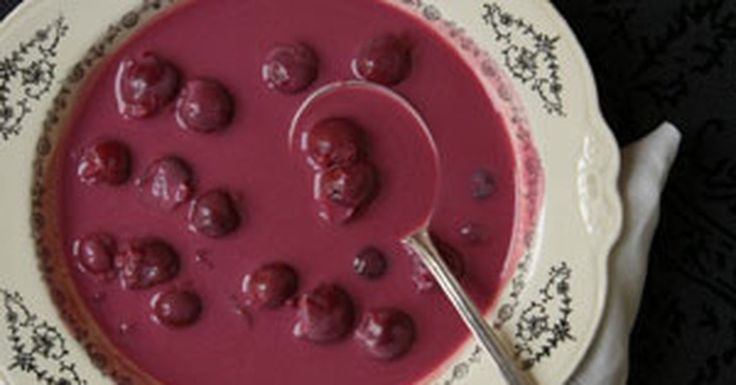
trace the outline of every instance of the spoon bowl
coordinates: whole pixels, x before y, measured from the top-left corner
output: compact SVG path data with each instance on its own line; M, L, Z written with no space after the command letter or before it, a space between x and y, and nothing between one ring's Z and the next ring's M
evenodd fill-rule
M363 96L376 97L391 101L409 116L417 129L415 137L420 139L407 146L406 150L430 156L417 160L421 162L431 162L435 173L428 173L427 178L435 178L431 182L423 185L432 187L423 188L423 193L414 202L422 202L410 211L409 220L402 216L402 233L406 234L401 241L409 249L419 256L480 345L494 360L509 385L523 385L532 383L521 372L505 349L501 341L453 274L432 240L429 230L439 189L439 169L440 157L429 127L421 115L408 100L390 88L373 83L357 80L330 83L320 88L307 97L296 113L292 121L289 134L289 145L292 150L296 149L300 143L300 134L311 120L312 124L320 115L314 111L319 104L332 99L333 103L344 107L352 105L356 98Z

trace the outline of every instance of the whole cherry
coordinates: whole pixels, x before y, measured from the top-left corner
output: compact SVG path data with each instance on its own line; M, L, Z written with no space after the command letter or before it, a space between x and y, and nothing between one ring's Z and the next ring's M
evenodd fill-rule
M234 115L234 101L228 90L218 82L207 79L193 79L186 83L178 99L176 107L176 118L180 127L187 130L200 133L211 133L223 130L231 123Z
M124 58L120 64L116 79L116 95L119 113L127 118L143 118L151 116L159 112L177 96L179 82L179 75L177 69L169 62L150 52L146 52L134 57Z
M324 343L336 341L344 337L352 330L355 317L354 307L351 298L345 290L335 284L322 284L311 291L302 295L298 300L296 322L293 329L293 336L317 343Z
M128 146L118 141L110 140L96 143L84 149L77 168L77 175L82 182L89 185L103 184L112 185L120 185L125 183L129 179L131 171L131 155Z
M211 238L221 238L233 232L239 227L241 220L241 216L230 194L223 190L211 190L199 196L196 200L192 202L189 213L189 226L190 230Z
M291 298L295 295L298 288L298 276L294 268L284 263L273 263L261 267L246 276L243 281L243 292L245 299L245 305L260 308L274 309L282 306Z
M267 55L262 68L262 74L263 80L268 87L285 94L293 94L302 91L311 85L317 77L319 64L317 56L309 46L299 43L294 44L280 45L274 47Z
M361 162L347 166L334 167L316 174L315 178L316 188L316 198L319 216L326 221L332 223L344 223L354 217L359 210L369 204L374 197L377 190L377 179L375 167L365 162Z
M156 160L148 166L140 177L136 179L135 183L141 200L148 205L162 210L169 211L173 210L183 203L189 200L194 190L194 180L192 171L190 167L183 159L173 156L167 156Z
M388 264L385 254L380 250L374 247L366 247L359 252L354 259L353 264L354 271L359 275L369 279L378 279L384 275Z
M391 34L375 37L362 47L353 62L353 70L358 78L388 86L396 85L401 82L408 76L412 65L410 44L404 38Z
M111 235L104 233L95 233L81 237L74 241L73 246L73 254L82 270L92 275L103 278L107 278L114 270L114 261L116 250L116 244L115 240Z
M127 243L117 254L115 260L115 266L119 273L121 284L124 289L147 289L172 280L178 273L180 264L178 255L168 243L156 238L149 237L135 239Z
M363 347L372 357L383 360L389 360L399 358L408 352L412 346L415 340L416 330L413 320L408 314L400 310L388 308L371 309L365 313L356 331L355 336Z
M471 192L474 199L481 201L486 200L493 196L497 189L497 182L493 173L486 169L479 169L471 176Z
M320 121L305 131L302 137L302 150L305 154L309 163L317 170L330 168L336 166L348 166L358 161L364 153L364 145L363 130L353 122L344 118L331 118Z
M197 322L201 315L203 308L201 298L196 292L189 290L179 290L175 289L156 294L151 303L154 319L165 326L173 328L180 328L190 326Z

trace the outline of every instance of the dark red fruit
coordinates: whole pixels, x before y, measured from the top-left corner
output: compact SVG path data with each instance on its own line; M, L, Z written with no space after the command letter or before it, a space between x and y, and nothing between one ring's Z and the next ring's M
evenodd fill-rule
M274 47L268 54L262 68L262 76L264 81L268 87L283 93L290 94L296 93L305 89L314 82L317 77L319 65L317 57L313 50L309 47L303 44L291 44L289 45L282 45Z
M192 203L189 214L189 224L190 230L212 238L218 238L223 237L231 233L238 228L240 221L240 215L233 200L229 194L222 190L213 190L204 194L199 197Z
M158 112L175 98L178 90L179 82L179 74L175 67L168 62L151 53L144 53L135 58L126 58L120 64L116 80L116 94L119 112L126 118L142 118L150 116Z
M211 80L201 79L187 81L178 99L176 109L176 116L178 124L185 129L201 133L210 133L224 129L232 120L234 113L234 104L231 94L219 83Z
M180 158L169 156L157 160L150 164L136 181L136 185L138 189L141 200L150 206L169 211L174 209L183 203L189 200L193 191L193 178L191 168Z
M402 311L393 309L384 308L380 309L375 309L365 313L356 331L355 336L370 355L377 359L388 360L399 358L408 352L414 343L416 334L414 322L410 316Z
M354 73L360 78L369 81L385 85L394 85L399 83L407 77L411 69L411 50L409 44L403 39L394 35L384 35L373 39L362 48L353 63Z
M89 185L100 184L119 185L125 183L130 176L131 164L131 157L129 149L125 144L115 141L104 141L91 146L85 149L78 164L77 172L81 181Z
M202 302L198 294L192 291L184 290L173 290L155 294L152 304L154 318L163 325L174 328L190 326L195 323L199 319L202 312Z
M450 270L456 278L461 279L465 272L462 255L456 249L433 235L432 239L435 246ZM412 273L412 278L418 291L426 291L435 288L437 284L432 274L419 257L410 250L410 252L413 256L414 265L414 269Z
M303 134L302 143L302 150L307 156L309 163L317 169L326 169L335 166L348 166L358 161L362 155L364 142L362 129L347 119L335 118L320 121Z
M171 280L176 276L179 270L179 257L169 244L156 238L144 238L131 241L116 255L115 265L119 272L122 288L127 289L147 289Z
M387 268L387 261L385 255L379 250L373 247L369 247L362 250L355 258L353 262L353 268L358 275L371 279L376 279L383 276Z
M298 276L295 270L291 266L281 263L267 265L260 268L245 277L243 284L243 291L245 298L245 305L261 308L269 308L271 309L283 306L289 299L295 295L298 288Z
M301 296L299 300L296 321L293 331L293 336L314 342L323 343L339 340L348 334L353 326L355 318L353 303L348 294L339 286L327 284L322 284L312 291Z
M481 169L474 173L471 179L471 191L474 198L478 200L484 200L489 198L495 193L497 186L495 177L489 170Z
M114 259L116 251L116 243L112 236L101 233L84 236L76 240L73 245L73 253L83 271L96 275L107 275L114 270Z
M336 167L318 173L314 179L317 186L317 197L319 216L331 223L344 223L351 219L362 207L366 206L375 195L376 185L376 170L367 163L358 163L353 165Z

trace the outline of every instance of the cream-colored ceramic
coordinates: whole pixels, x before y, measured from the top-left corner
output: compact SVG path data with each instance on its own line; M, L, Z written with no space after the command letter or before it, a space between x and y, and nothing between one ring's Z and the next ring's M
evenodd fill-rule
M479 76L485 79L489 93L508 119L517 149L520 181L518 227L510 254L518 256L509 266L509 282L488 317L521 364L543 385L562 385L582 359L595 334L605 305L608 253L619 232L621 213L616 187L619 160L617 147L599 112L595 85L585 57L569 28L547 0L375 0L393 2L439 28L475 66ZM0 27L0 219L0 381L15 385L47 384L112 384L93 364L82 346L75 340L53 304L52 296L42 278L54 273L39 269L36 246L33 235L48 230L45 216L33 211L44 192L37 189L32 200L31 187L54 143L53 134L73 100L74 90L107 52L156 13L175 4L175 0L37 0L24 2ZM435 385L476 385L502 382L495 368L471 341L453 359L426 381ZM531 223L533 231L520 231Z

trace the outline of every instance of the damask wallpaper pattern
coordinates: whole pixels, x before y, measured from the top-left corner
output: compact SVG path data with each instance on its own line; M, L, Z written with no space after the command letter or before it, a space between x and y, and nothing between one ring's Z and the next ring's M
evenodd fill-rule
M707 384L730 385L736 383L736 0L553 0L576 32L589 56L597 78L603 110L620 143L625 144L645 134L665 118L672 121L684 132L683 148L663 197L662 221L651 252L650 270L640 314L632 340L630 385L696 385Z

